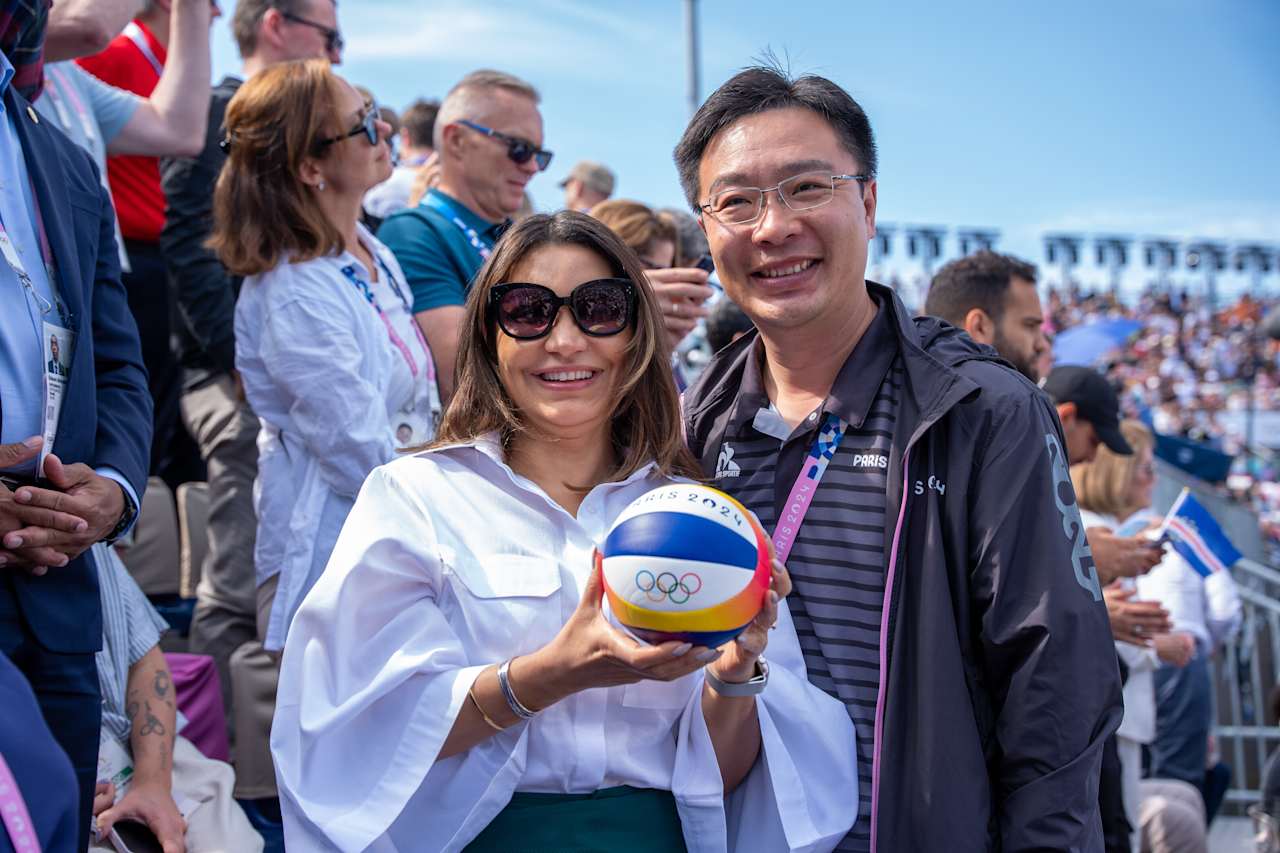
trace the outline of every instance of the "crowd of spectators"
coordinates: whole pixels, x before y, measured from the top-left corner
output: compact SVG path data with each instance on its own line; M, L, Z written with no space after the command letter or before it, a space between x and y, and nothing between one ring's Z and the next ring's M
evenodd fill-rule
M335 0L238 0L233 11L203 0L105 0L64 0L46 27L42 4L9 3L0 25L5 51L5 105L13 150L25 150L34 202L8 199L0 212L26 258L50 255L41 211L58 250L82 259L82 278L31 275L6 252L5 284L25 288L33 319L59 309L46 378L96 375L96 398L81 384L67 401L83 424L41 435L70 465L15 430L39 422L37 399L19 424L18 394L7 398L0 461L4 572L29 571L0 589L8 620L0 623L1 678L20 700L2 713L18 716L37 706L72 763L44 779L76 777L80 794L75 825L59 825L46 839L81 839L91 811L105 832L118 822L145 824L167 850L260 849L280 815L268 739L282 652L292 617L323 571L366 476L407 448L428 445L450 404L472 283L507 231L534 211L528 186L552 163L534 84L498 70L474 70L434 100L418 99L397 115L335 73L344 49ZM1148 421L1155 432L1199 441L1243 460L1227 486L1251 502L1280 543L1280 445L1262 430L1246 432L1250 408L1274 419L1280 411L1280 347L1262 334L1263 319L1277 304L1245 296L1221 311L1188 294L1147 292L1130 305L1109 294L1050 289L1041 320L1033 267L1020 265L1022 309L1032 319L1017 339L1002 331L1002 307L976 319L970 335L997 348L1031 382L1045 378L1054 335L1101 320L1134 320L1140 328L1105 360L1125 414ZM618 178L603 162L581 161L562 180L563 209L587 213L635 257L677 388L686 390L685 371L752 331L752 321L719 287L707 238L691 213L612 197ZM170 484L207 481L209 550L191 617L188 649L211 657L229 751L205 756L184 736L173 667L158 645L166 624L129 576L112 545L127 545L148 474ZM35 147L78 181L72 203L95 238L64 234ZM208 23L226 11L244 61L241 73L210 86ZM85 599L55 604L34 579L50 570L102 592L103 624ZM118 788L92 776L99 735L137 769L132 785ZM51 713L51 658L75 671L80 703ZM61 136L44 142L36 112L87 151L102 175ZM867 181L866 175L825 175L827 202L844 181ZM43 40L50 55L43 86L31 83ZM65 311L59 296L96 306L88 318ZM6 355L27 330L0 325ZM1073 418L1074 404L1056 400L1061 424ZM59 343L79 336L79 350L60 356ZM49 640L73 622L80 634ZM102 420L93 444L84 428Z

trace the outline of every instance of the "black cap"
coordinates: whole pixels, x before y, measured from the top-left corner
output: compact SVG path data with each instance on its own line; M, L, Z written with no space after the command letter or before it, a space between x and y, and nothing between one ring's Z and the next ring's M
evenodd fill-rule
M1057 404L1071 403L1075 405L1078 416L1092 424L1099 438L1113 453L1129 456L1133 451L1121 432L1119 426L1119 399L1108 381L1094 369L1080 366L1062 366L1052 369L1042 388Z

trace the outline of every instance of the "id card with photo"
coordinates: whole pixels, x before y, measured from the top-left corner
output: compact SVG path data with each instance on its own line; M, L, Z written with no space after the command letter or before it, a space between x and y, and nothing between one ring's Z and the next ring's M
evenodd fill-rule
M74 351L75 333L69 329L44 321L43 326L44 376L43 443L37 468L38 474L43 475L45 458L53 448L61 410L66 391Z

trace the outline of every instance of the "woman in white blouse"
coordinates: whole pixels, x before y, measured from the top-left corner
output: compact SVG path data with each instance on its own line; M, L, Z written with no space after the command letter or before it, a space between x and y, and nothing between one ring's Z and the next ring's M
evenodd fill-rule
M1174 631L1115 644L1117 653L1128 669L1124 690L1124 719L1116 733L1117 749L1122 767L1123 795L1126 815L1134 833L1134 850L1139 849L1139 832L1155 810L1143 808L1142 749L1155 741L1157 734L1156 672L1204 671L1209 645L1198 647L1196 634L1188 630L1185 617L1179 618L1179 607L1161 584L1150 584L1149 577L1190 575L1203 602L1207 590L1229 584L1232 598L1235 594L1229 575L1201 580L1177 553L1168 548L1161 562L1147 577L1119 579L1105 591L1109 600L1132 597L1160 602L1170 613ZM1122 457L1101 446L1094 461L1071 467L1084 527L1102 527L1132 535L1160 522L1150 509L1155 481L1153 435L1139 420L1124 420L1119 428L1134 453ZM1203 842L1204 812L1173 815L1188 809L1177 799L1159 804L1163 831ZM1166 800L1171 793L1167 785L1160 789ZM1208 716L1203 721L1203 734L1207 737ZM1204 768L1201 752L1200 776Z
M390 175L389 126L379 119L377 109L319 60L281 64L251 77L229 103L226 116L228 158L215 189L213 246L231 273L245 276L235 310L236 364L246 399L262 423L255 501L258 522L255 556L260 602L260 626L267 650L282 649L292 614L323 569L362 482L371 470L395 457L398 447L431 439L439 406L431 354L411 315L408 288L394 256L358 223L363 193Z
M645 647L612 627L600 611L601 582L592 555L618 514L642 493L697 473L681 439L677 396L666 364L660 312L635 257L607 228L580 213L527 218L506 234L472 287L459 349L458 386L434 447L377 469L365 484L323 575L297 613L285 651L272 738L288 846L308 850L440 851L597 850L622 851L829 850L844 836L858 810L853 727L843 705L809 684L788 609L777 605L791 585L779 564L765 608L738 640L716 651L674 642ZM767 642L771 667L761 666Z

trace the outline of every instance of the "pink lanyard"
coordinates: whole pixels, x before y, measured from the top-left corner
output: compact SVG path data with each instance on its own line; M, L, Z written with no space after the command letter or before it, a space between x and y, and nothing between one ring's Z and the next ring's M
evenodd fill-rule
M35 833L35 828L22 794L4 757L0 754L0 819L2 819L13 847L16 853L40 853L41 848Z
M381 319L391 342L399 351L408 365L414 380L418 377L418 366L408 346L395 330L389 318L381 308L368 282L359 277L354 265L347 265L341 269L346 278L359 290ZM425 365L427 380L435 382L435 370L429 347L416 321L410 316L410 323L426 356ZM388 268L377 255L373 253L376 261L407 309L408 305Z
M810 449L784 506L773 536L773 542L778 560L785 564L807 513L819 483L836 452L847 429L847 424L836 415L828 413Z

